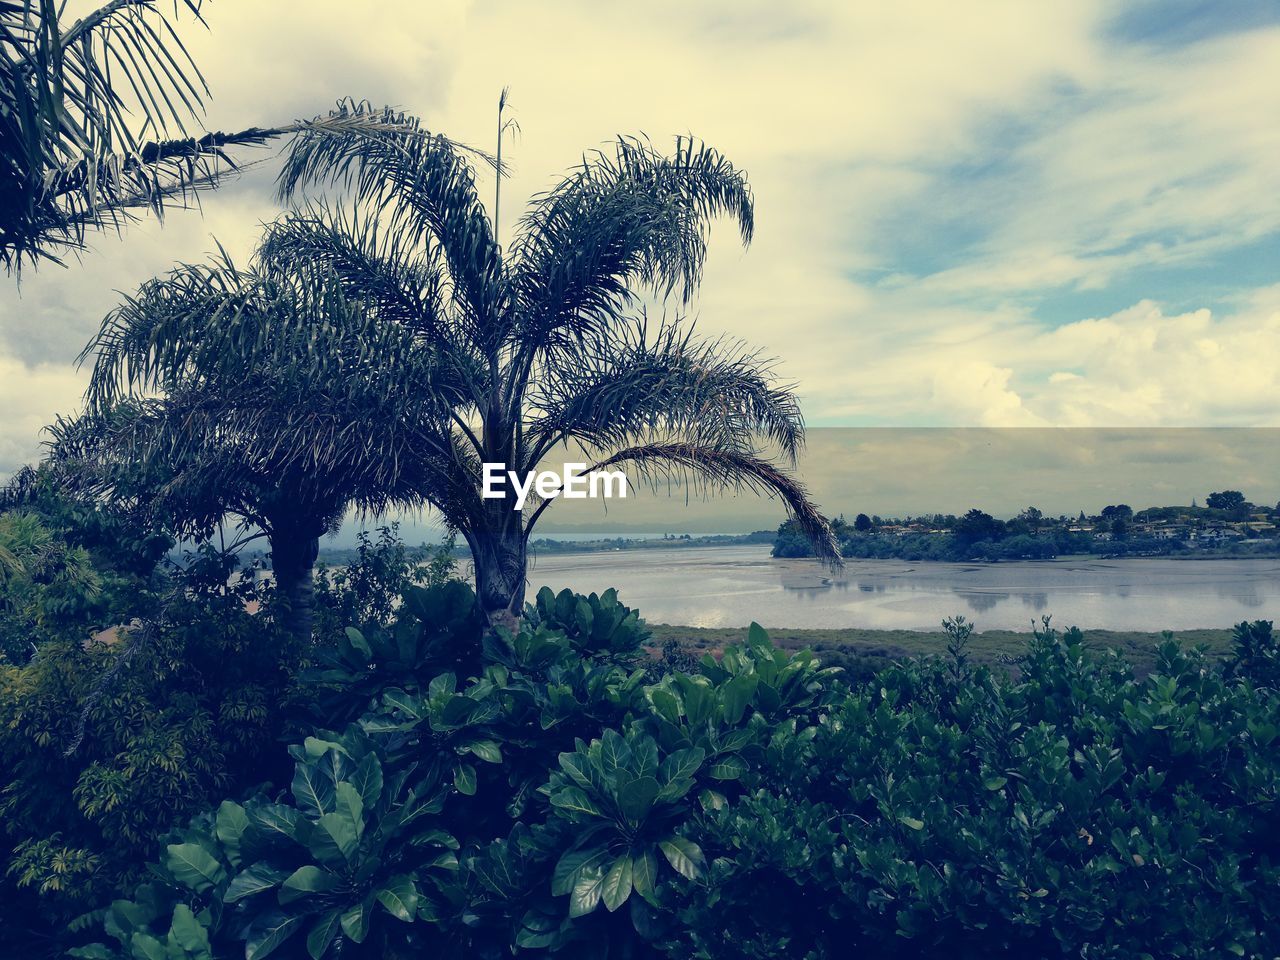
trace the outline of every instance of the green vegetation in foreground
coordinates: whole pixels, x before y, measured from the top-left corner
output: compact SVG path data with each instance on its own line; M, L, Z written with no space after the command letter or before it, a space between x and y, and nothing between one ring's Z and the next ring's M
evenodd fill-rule
M29 639L0 655L0 765L7 773L0 838L11 866L0 876L0 955L46 960L402 960L424 956L660 960L893 955L901 960L1151 956L1192 959L1277 956L1277 788L1280 778L1280 646L1269 622L1238 625L1228 657L1212 658L1165 639L1142 674L1094 647L1119 635L1048 631L1007 637L1017 670L988 668L987 636L951 620L935 657L853 659L843 672L827 669L835 658L784 649L834 632L719 630L717 654L697 657L673 642L652 658L655 635L612 591L586 597L542 590L510 629L485 627L473 591L455 578L447 551L422 564L388 534L362 542L354 564L317 579L313 640L299 647L269 581L234 577L235 559L207 545L189 563L152 569L168 542L141 538L126 551L108 531L132 529L123 514L87 519L36 486L4 520L0 603L9 636ZM102 616L139 624L111 642L84 642ZM899 644L929 642L929 634L863 633ZM116 590L133 569L151 590Z
M849 628L827 629L769 628L770 638L776 645L788 651L813 650L824 663L864 671L895 659L943 655L949 638L945 630L923 631ZM1170 637L1186 650L1204 644L1211 659L1219 659L1231 652L1231 630L1200 629L1168 632L1092 630L1084 631L1086 646L1095 650L1115 649L1142 675L1153 668L1160 644ZM654 644L659 647L671 641L700 652L717 651L741 639L742 627L709 628L650 623ZM1031 636L1028 632L994 630L972 633L968 650L974 660L991 666L1022 655Z

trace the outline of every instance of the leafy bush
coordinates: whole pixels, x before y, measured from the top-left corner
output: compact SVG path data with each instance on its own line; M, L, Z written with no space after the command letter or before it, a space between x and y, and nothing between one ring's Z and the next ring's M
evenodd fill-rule
M1280 638L1275 637L1271 620L1238 623L1233 629L1233 652L1227 667L1229 675L1244 678L1257 685L1267 687L1273 690L1280 690Z
M1037 633L1012 679L968 662L966 624L954 622L946 658L889 666L872 682L852 689L811 654L785 655L756 626L720 659L649 682L635 660L644 626L612 596L581 598L539 595L518 630L484 636L473 673L395 671L396 684L370 693L357 719L336 733L318 730L295 747L292 784L218 807L172 838L149 883L105 914L106 941L79 950L79 957L250 958L562 955L577 957L915 957L1272 957L1279 948L1280 703L1273 689L1214 669L1201 653L1165 643L1153 674L1138 680L1115 656L1089 652L1078 631ZM437 587L401 611L396 628L418 638L465 624L466 587ZM359 631L349 638L369 677L391 679L377 656L400 653ZM410 625L420 615L443 615L444 623Z
M398 524L378 528L376 542L366 530L358 533L354 559L333 570L322 564L317 567L315 579L316 634L323 642L336 640L346 628L385 624L390 621L403 595L412 587L441 585L456 578L455 537L451 535L439 546L430 550L423 547L409 549L400 538Z
M276 745L285 728L291 674L304 656L265 618L247 613L244 593L225 590L227 567L209 555L182 574L162 614L119 629L115 638L89 644L78 628L47 634L28 664L0 667L0 763L6 774L0 807L8 864L4 877L5 937L29 927L53 929L104 897L136 883L159 836L227 793L276 776L284 765Z
M124 512L81 500L59 488L47 469L25 469L0 490L0 663L25 664L46 639L78 632L82 639L95 629L120 623L151 609L156 598L155 571L173 541Z

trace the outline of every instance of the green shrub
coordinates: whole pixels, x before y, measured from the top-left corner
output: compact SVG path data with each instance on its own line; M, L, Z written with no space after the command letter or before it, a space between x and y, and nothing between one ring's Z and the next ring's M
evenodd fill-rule
M83 501L61 490L47 469L26 469L0 490L0 663L25 664L47 638L78 633L82 640L93 630L123 622L152 610L156 595L154 573L173 541L123 512Z
M293 780L202 815L170 841L149 882L104 915L108 940L79 950L79 957L251 958L559 955L577 957L984 957L1273 957L1279 947L1280 707L1274 690L1215 668L1199 653L1164 644L1155 671L1139 680L1114 656L1087 651L1079 632L1036 634L1012 679L968 662L966 623L953 623L947 657L889 667L853 689L811 654L785 655L756 626L720 659L649 682L636 660L644 626L614 598L540 594L516 633L503 630L483 638L473 673L387 670L379 656L403 657L386 638L436 636L466 623L467 587L436 587L402 608L386 637L355 631L348 639L362 664L363 710L340 733L317 731L293 748Z
M184 575L162 614L122 630L114 642L88 643L78 628L47 634L29 663L0 667L0 765L5 771L0 817L7 867L2 882L6 938L23 929L55 929L93 904L136 883L156 842L171 828L228 793L276 776L285 765L276 745L285 728L291 674L303 656L265 617L246 612L243 594L225 589L225 567L206 559Z

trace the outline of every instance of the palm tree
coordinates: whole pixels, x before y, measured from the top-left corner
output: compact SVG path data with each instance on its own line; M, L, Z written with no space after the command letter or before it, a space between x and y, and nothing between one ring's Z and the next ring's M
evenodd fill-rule
M268 539L285 626L301 638L311 635L313 574L320 536L335 529L352 506L373 513L393 503L420 503L409 471L394 465L409 462L406 426L418 420L416 400L403 390L381 389L389 362L398 373L422 380L415 370L417 355L404 329L381 322L348 301L336 279L323 270L293 267L286 275L264 259L243 270L224 255L207 265L183 265L165 277L150 281L111 313L81 358L96 358L85 415L54 425L53 460L87 492L149 514L150 521L182 538L205 539L227 522L237 527L235 549L262 535ZM369 422L378 424L377 444L368 441Z
M193 405L208 404L195 435L234 437L235 462L265 477L279 476L282 465L298 469L290 485L315 472L335 492L353 475L351 499L373 510L392 502L431 505L465 538L473 557L480 608L492 623L523 609L528 536L554 498L532 500L525 509L482 495L482 464L495 463L523 474L569 444L597 469L626 465L642 480L685 484L691 492L742 486L779 497L824 558L839 562L834 538L800 483L766 457L767 446L792 463L804 439L796 397L759 355L730 340L700 338L680 319L648 322L641 298L646 289L688 301L699 283L712 218L728 213L747 243L753 230L753 200L744 176L712 149L681 138L668 158L640 139L619 139L612 153L592 155L526 211L509 252L500 249L476 188L471 152L425 131L413 117L349 103L351 123L309 127L294 137L280 177L281 195L293 199L304 186L333 183L347 189L345 201L310 204L268 227L254 265L259 275L276 278L262 301L278 302L282 288L299 290L285 337L264 336L263 311L224 296L242 284L226 261L211 268L182 268L112 317L91 349L97 359L89 396L100 412L141 390L162 389L173 403L188 383L210 384L169 420L170 450L189 450ZM262 385L260 412L229 381L244 377ZM322 291L339 310L300 304Z
M648 481L676 480L698 489L743 486L778 497L829 562L839 557L831 531L798 482L763 455L768 444L792 464L803 441L803 424L793 392L773 379L768 362L733 341L698 339L680 319L649 324L640 306L645 290L689 301L701 279L711 221L722 214L735 220L744 245L754 229L753 198L746 178L715 150L682 137L669 157L643 139L619 138L611 151L589 155L551 190L535 198L519 222L510 249L502 250L478 194L470 158L446 142L412 135L419 121L386 109L381 118L387 130L304 130L291 142L279 180L282 199L294 200L304 188L330 185L345 191L345 203L313 203L269 228L262 247L276 263L325 264L374 316L410 330L432 373L431 382L414 387L436 393L434 416L420 424L420 446L434 452L424 465L421 492L465 538L473 555L479 604L490 618L522 609L529 535L551 499L517 511L510 500L480 497L480 464L498 463L523 475L569 443L593 459L592 469L624 465Z

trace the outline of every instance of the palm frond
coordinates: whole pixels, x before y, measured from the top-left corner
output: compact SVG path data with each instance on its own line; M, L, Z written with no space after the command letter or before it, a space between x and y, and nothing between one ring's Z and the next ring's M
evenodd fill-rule
M41 257L55 257L54 248L79 245L87 226L102 224L126 197L136 203L143 192L159 204L177 168L146 172L155 161L142 157L150 141L170 141L199 116L206 87L163 6L154 0L112 0L65 29L58 19L64 5L50 0L27 0L0 5L0 127L0 261L10 270ZM180 5L199 19L199 0L184 0Z
M347 297L373 311L383 320L404 325L430 342L457 340L447 310L448 270L438 247L406 227L402 219L389 216L381 218L378 211L367 211L357 204L347 209L316 203L284 216L268 226L258 247L257 260L267 270L290 270L301 264L322 265L338 278Z
M555 444L570 439L590 450L614 448L672 434L703 445L750 452L762 443L774 446L793 465L803 441L803 420L793 391L772 379L771 362L730 338L701 339L679 322L662 324L651 339L643 322L598 342L593 339L541 372L530 399L534 414L526 430L531 467Z
M817 556L831 567L843 566L838 542L829 524L813 504L803 483L764 459L750 454L691 443L655 443L623 448L591 465L590 470L604 470L625 464L633 467L633 474L652 487L675 483L694 493L746 489L761 495L776 497L783 503L790 517L813 545ZM526 537L532 530L545 504L526 523Z
M619 308L631 301L638 287L655 287L666 295L678 289L686 303L700 282L711 222L721 214L737 221L743 244L749 243L754 229L753 197L745 176L715 150L691 138L677 138L673 156L663 156L644 139L619 137L612 156L601 151L583 160L581 167L549 192L535 199L520 224L511 256L525 337L537 347L560 336L570 338L616 319Z
M281 199L290 201L306 186L332 184L344 189L369 212L394 208L404 228L434 239L447 263L455 301L462 315L476 331L491 330L506 298L501 254L477 191L471 160L478 158L491 163L487 155L425 130L418 119L390 108L376 109L369 104L344 101L327 119L299 132L287 150L278 183Z

